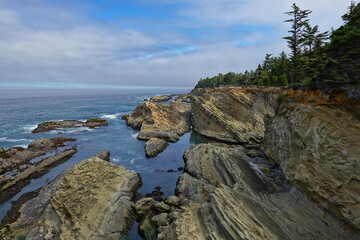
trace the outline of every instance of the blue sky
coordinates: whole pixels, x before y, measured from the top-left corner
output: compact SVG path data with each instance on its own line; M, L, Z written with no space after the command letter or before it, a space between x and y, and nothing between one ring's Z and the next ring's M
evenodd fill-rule
M135 0L129 1L99 0L0 0L0 87L91 88L154 87L193 87L199 79L230 71L239 72L255 68L263 59L266 53L278 54L283 50L287 51L286 42L281 38L287 34L288 24L283 22L287 17L283 13L289 10L293 2L286 0L196 0ZM313 25L318 24L322 31L341 26L341 16L345 13L350 1L344 0L302 0L296 2L302 9L313 9L310 20Z

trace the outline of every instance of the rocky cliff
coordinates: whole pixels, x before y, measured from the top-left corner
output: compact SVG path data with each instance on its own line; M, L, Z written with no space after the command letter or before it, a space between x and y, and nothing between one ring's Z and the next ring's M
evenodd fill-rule
M325 94L319 91L287 90L281 100L277 115L267 128L266 138L263 145L265 153L274 161L280 164L288 180L320 206L326 209L354 227L360 228L360 101L350 99L346 94L342 93Z

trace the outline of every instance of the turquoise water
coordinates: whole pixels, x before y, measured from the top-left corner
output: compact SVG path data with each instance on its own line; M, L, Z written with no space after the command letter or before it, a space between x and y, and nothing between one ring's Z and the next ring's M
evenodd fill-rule
M174 194L175 184L181 172L165 172L170 169L176 170L184 165L182 157L184 151L196 142L203 140L190 132L186 134L176 143L171 143L164 152L154 158L146 158L144 150L145 142L136 139L137 132L126 125L125 121L120 119L123 114L130 114L138 104L143 103L145 99L156 94L173 93L184 93L188 91L161 90L143 91L133 91L81 92L80 94L76 92L42 92L41 96L33 96L28 91L23 94L16 92L0 92L0 147L7 148L15 146L25 147L32 141L40 137L52 138L58 136L76 138L77 141L69 144L77 147L78 151L71 159L49 171L46 175L38 179L32 180L31 184L26 187L9 201L0 206L0 220L11 207L11 202L17 199L24 193L35 190L44 186L64 170L84 159L92 156L102 150L107 149L111 150L111 162L118 165L123 165L128 169L137 171L141 176L144 184L138 191L144 195L154 190L154 186L161 186L165 196ZM31 130L39 123L46 121L68 120L83 120L97 117L109 120L109 126L96 129L81 128L77 129L69 129L62 131L53 131L46 133L32 134ZM128 239L139 239L135 230Z

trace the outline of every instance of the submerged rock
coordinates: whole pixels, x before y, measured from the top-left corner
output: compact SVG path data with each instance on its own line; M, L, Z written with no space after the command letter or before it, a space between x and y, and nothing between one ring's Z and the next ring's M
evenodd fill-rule
M190 107L188 104L179 102L172 102L168 104L160 104L152 102L146 102L137 106L132 114L128 116L124 117L128 125L135 129L141 129L137 137L140 140L148 140L152 138L157 138L162 139L166 141L172 142L176 142L180 137L182 135L190 130Z
M66 170L53 181L42 189L37 197L26 202L20 209L20 215L16 222L9 225L9 232L1 237L5 239L12 239L16 237L26 236L26 239L117 239L126 236L127 232L132 225L135 218L135 214L133 210L133 204L131 200L134 194L142 183L140 177L136 172L127 170L123 167L112 164L98 158L92 157L81 162Z
M276 100L281 91L280 88L257 89L245 88L219 88L217 89L212 89L201 92L195 91L190 95L191 101L191 106L193 114L193 130L203 136L220 141L232 143L258 143L263 140L265 132L265 122L273 118L275 114L276 105Z
M217 146L209 144L199 144L192 147L184 153L184 157L186 164L185 171L178 180L176 193L180 198L183 209L172 216L173 221L163 232L158 235L158 239L268 239L358 239L358 231L344 227L343 222L319 208L294 187L279 191L271 187L272 178L268 178L266 174L256 171L256 166L252 166L255 161L246 154L242 146Z
M32 133L36 133L45 132L58 129L67 128L71 128L86 127L93 128L103 126L108 126L108 124L107 120L96 118L92 118L94 119L88 119L84 122L76 120L65 120L54 122L51 121L38 124L38 125L33 131L32 129Z
M99 158L108 162L110 162L110 151L108 150L104 150L100 152L93 156Z
M145 145L145 152L147 157L154 157L156 156L165 150L168 145L168 143L164 140L156 138L152 138L148 140Z
M277 115L267 129L264 147L264 152L274 161L280 164L288 180L296 186L317 204L358 229L360 228L360 118L360 102L348 98L345 93L325 94L319 91L288 90L282 98Z

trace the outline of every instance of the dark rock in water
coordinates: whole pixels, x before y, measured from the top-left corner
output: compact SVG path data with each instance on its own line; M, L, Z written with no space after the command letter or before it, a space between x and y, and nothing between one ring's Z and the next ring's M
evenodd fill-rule
M127 120L130 115L129 114L125 114L123 115L122 115L121 119L123 120Z
M97 157L108 162L110 162L110 151L108 150L104 150L100 152L93 156L96 157Z
M145 196L146 198L149 197L153 197L152 193L147 193Z
M177 172L172 169L170 169L166 171L169 172Z
M154 200L159 201L159 202L163 200L163 198L159 196L157 196L153 197Z
M154 189L158 191L160 191L161 190L161 186L156 186Z
M37 197L26 202L20 209L20 215L16 222L9 224L10 231L0 237L3 239L18 239L26 236L27 239L45 239L50 236L54 239L118 239L126 234L131 227L135 218L135 214L133 210L134 205L130 200L133 194L141 185L141 178L136 172L127 170L123 167L112 164L98 158L89 158L66 170L53 181L42 189ZM99 181L99 179L106 179L106 181Z
M160 191L154 190L156 191L152 191L152 196L160 196L164 195L164 193Z
M32 132L32 133L36 133L45 132L58 129L69 128L73 128L86 127L93 128L103 126L108 126L108 124L107 120L96 118L91 118L93 119L88 119L84 122L76 120L66 120L54 122L46 122L38 124L37 128L35 128Z
M185 169L183 167L179 167L178 170L179 171L183 171Z
M157 155L165 150L168 145L169 144L165 141L161 139L156 138L152 138L148 140L145 145L145 152L147 157L153 157L157 156Z

